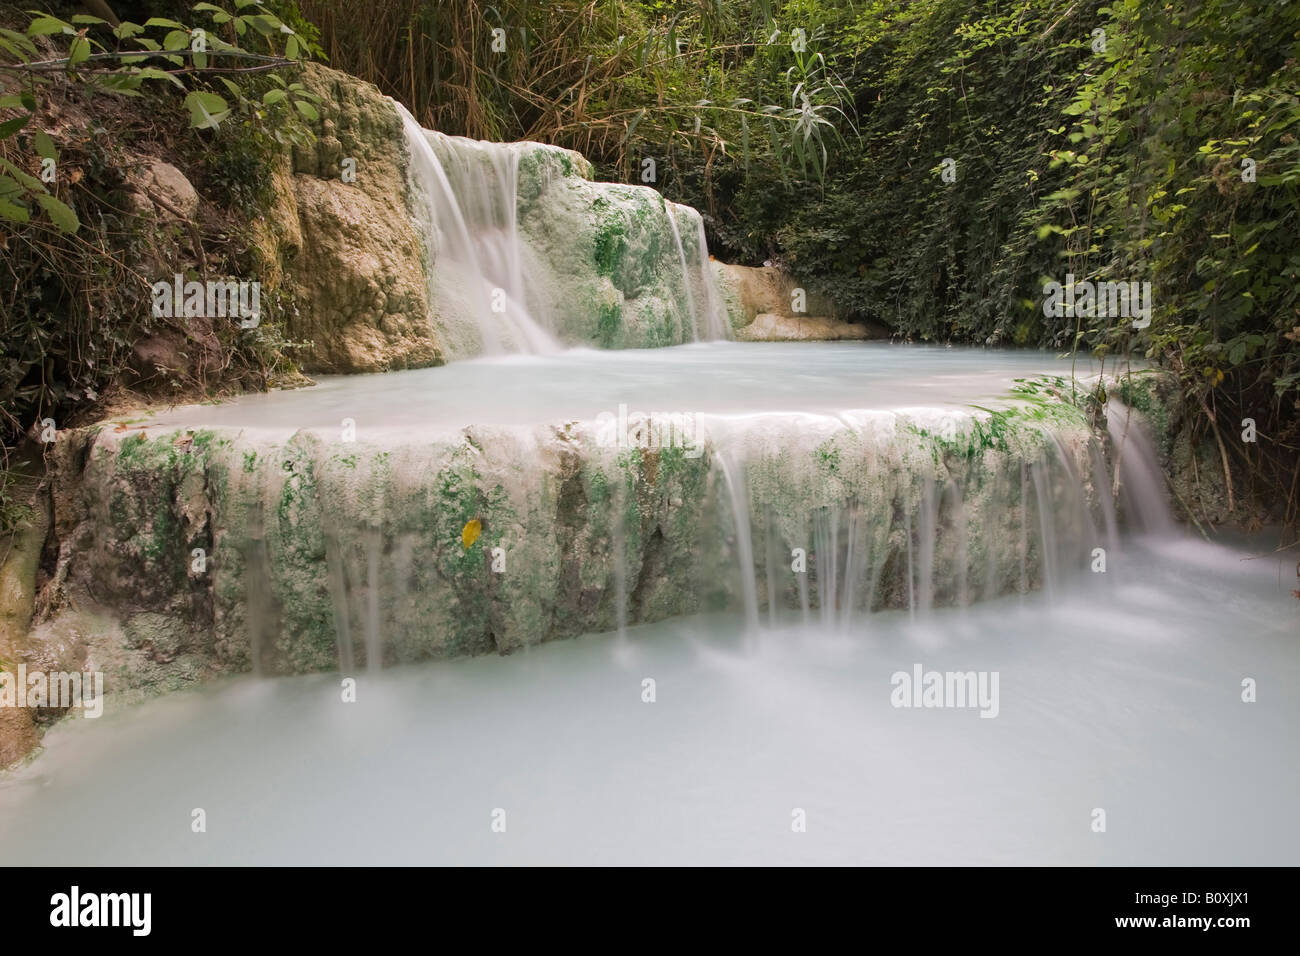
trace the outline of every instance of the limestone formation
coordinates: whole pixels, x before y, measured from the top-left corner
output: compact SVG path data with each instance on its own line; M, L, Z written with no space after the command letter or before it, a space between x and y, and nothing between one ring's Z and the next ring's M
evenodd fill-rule
M443 357L426 300L422 244L407 207L404 152L399 119L390 101L370 85L324 67L308 65L302 82L322 98L315 143L295 149L275 178L277 200L262 226L262 245L294 303L285 331L291 340L309 343L293 355L306 372L373 372L441 364Z
M845 322L834 303L827 297L803 288L795 277L776 266L748 267L715 261L711 263L730 323L738 340L747 341L863 340L889 337L889 331L875 323L862 324Z

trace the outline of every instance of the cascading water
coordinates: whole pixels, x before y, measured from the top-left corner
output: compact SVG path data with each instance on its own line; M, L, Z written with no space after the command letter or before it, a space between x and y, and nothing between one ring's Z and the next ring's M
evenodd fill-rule
M734 514L751 505L750 529L737 528L734 560L740 565L743 587L738 603L751 627L759 620L748 589L754 577L765 582L768 626L775 626L785 611L801 611L805 623L816 608L823 627L847 629L855 617L883 607L906 607L917 621L928 619L939 605L968 606L972 590L984 600L1039 589L1052 602L1068 588L1068 578L1087 569L1098 549L1116 549L1119 537L1112 495L1115 482L1106 472L1104 456L1095 438L1065 443L1059 435L1044 430L1038 454L1023 461L1008 461L992 474L958 472L945 481L926 475L869 510L850 499L808 510L801 526L812 529L806 572L788 573L778 556L804 546L805 532L781 536L770 519L771 504L744 486L749 462L735 449L715 456L725 491L724 508ZM1167 505L1151 477L1160 474L1154 452L1136 419L1127 424L1126 411L1111 412L1112 441L1128 433L1127 460L1119 461L1120 496L1130 521L1141 530L1172 529ZM752 540L761 540L764 567L755 567ZM1017 491L1011 502L1002 498L1008 488ZM971 540L978 541L973 558Z
M1006 405L1013 374L1051 376L1051 355L879 346L706 344L636 356L558 350L557 341L630 347L730 338L698 213L640 187L598 185L574 175L547 204L538 201L573 158L534 144L483 144L424 131L402 108L414 207L429 249L429 300L446 354L551 353L323 383L312 389L166 413L136 429L66 429L50 457L60 548L51 594L94 598L94 616L44 622L33 658L59 662L70 648L136 693L245 672L255 675L132 707L104 722L63 721L43 763L0 783L0 863L135 862L481 862L486 852L519 862L618 862L824 860L978 861L1185 862L1188 847L1234 862L1293 862L1300 842L1288 796L1295 791L1297 694L1244 709L1235 699L1242 672L1293 678L1296 607L1277 569L1181 536L1172 522L1153 446L1136 414L1111 399L1102 441L1083 412L1057 394L1028 409ZM934 664L1002 680L1006 698L907 720L885 684ZM686 412L689 444L629 439L624 403ZM1103 801L1123 813L1124 838L1099 841L1081 811ZM184 815L199 799L222 825L221 840L194 839ZM338 821L361 814L370 840L338 842ZM810 808L815 824L793 841L784 813ZM319 672L366 670L362 695ZM485 826L491 808L510 807L510 840ZM510 656L511 650L616 631L615 653L597 636ZM595 424L619 407L617 434ZM343 416L359 430L337 439Z
M667 211L667 218L676 249L681 270L683 290L685 294L691 325L691 339L697 342L700 338L700 318L681 235L675 208L669 207Z
M435 315L454 329L455 317L468 317L478 343L451 343L453 351L476 353L526 352L547 353L560 348L554 337L532 313L525 285L523 259L517 221L519 152L509 144L488 144L423 129L403 106L394 103L401 116L411 159L410 175L419 223L429 247L429 296Z
M694 341L717 341L731 338L729 325L709 260L703 217L692 207L668 203L668 219L682 273L684 288ZM677 217L680 213L692 219L691 235L693 246L693 256L688 257ZM688 263L692 257L695 263L693 269Z
M736 533L742 600L747 628L751 630L758 626L757 594L754 579L754 563L751 528L751 514L743 474L737 474L724 452L715 457L723 478Z
M1128 518L1141 530L1155 534L1167 534L1174 528L1164 490L1164 482L1154 454L1152 443L1143 425L1127 406L1114 397L1107 402L1107 427L1117 465L1112 484Z
M696 248L699 281L703 289L704 313L704 326L701 338L712 341L731 339L730 329L709 261L704 223L698 211L692 210L696 223Z
M408 172L414 219L426 242L428 299L441 346L451 359L505 353L551 353L561 349L560 338L572 345L663 345L729 338L730 325L709 259L702 216L693 208L667 202L650 187L595 183L566 173L576 161L564 151L534 143L490 143L425 130L396 102L411 160ZM603 211L610 218L593 231L589 214ZM664 326L663 303L678 313L670 328ZM529 209L528 230L521 221L521 209Z

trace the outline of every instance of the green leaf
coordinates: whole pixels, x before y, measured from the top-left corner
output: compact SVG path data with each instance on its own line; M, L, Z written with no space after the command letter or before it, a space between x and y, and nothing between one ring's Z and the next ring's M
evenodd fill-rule
M634 133L638 125L645 116L647 111L642 108L630 122L626 131L620 142L620 145L627 143Z
M262 101L265 106L269 106L284 100L287 95L286 91L282 89L273 89L264 94Z
M67 234L75 233L79 229L80 223L78 218L72 209L53 196L43 192L35 198L50 218L61 231Z
M193 91L185 97L185 103L191 114L191 125L196 128L216 128L229 114L229 108L225 100L219 95L206 91Z
M254 15L250 15L244 18L254 29L265 36L271 36L279 32L280 23L276 18L268 14L258 14Z
M33 20L26 30L29 37L51 35L65 32L74 32L69 24L57 18L49 16L42 16Z
M165 27L174 30L187 30L185 26L177 21L165 18L153 17L146 21L144 27Z
M319 113L315 107L309 103L300 99L295 99L294 104L297 109L307 120L312 121L319 120Z
M154 67L146 67L135 71L135 76L140 80L160 80L168 82L179 88L184 89L184 83L176 76L164 70Z
M53 160L57 158L57 150L51 138L45 130L38 128L34 134L34 138L35 144L38 154L43 159Z
M78 36L71 43L69 49L68 64L68 68L71 69L87 59L91 55L91 50L89 42L85 37Z
M13 135L25 127L31 119L30 115L8 120L0 123L0 139L5 139Z
M131 97L137 97L142 95L138 89L140 82L136 77L123 75L111 75L100 80L104 87L120 95Z
M0 217L21 223L25 223L29 222L30 216L28 209L21 205L15 204L4 199L0 199Z
M167 51L178 51L184 49L189 46L190 38L188 31L183 30L173 30L166 35L163 42L163 49Z
M21 58L38 53L35 45L25 34L12 30L0 28L0 45L2 45L16 56Z

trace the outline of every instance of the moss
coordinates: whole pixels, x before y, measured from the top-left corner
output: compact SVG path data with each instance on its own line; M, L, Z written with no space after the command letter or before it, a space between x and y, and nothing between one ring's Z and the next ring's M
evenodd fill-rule
M590 469L586 474L587 494L588 501L593 505L602 505L610 499L611 491L608 476L598 467Z
M1171 453L1177 437L1174 422L1180 399L1176 379L1170 374L1154 370L1139 370L1126 373L1118 379L1119 400L1139 413L1147 424L1158 447L1166 459Z
M148 467L149 463L147 456L148 444L146 437L142 432L125 438L119 445L118 454L118 463L120 467L130 470L142 469Z
M819 467L831 475L838 474L841 462L840 450L835 445L835 440L831 439L816 449L815 454Z
M627 254L628 246L626 235L626 225L620 217L612 216L605 219L596 236L594 250L594 261L599 275L613 279L617 276L620 266Z
M662 302L655 302L647 309L648 325L642 346L656 348L678 344L682 339L675 313Z
M623 337L622 310L618 304L603 304L598 307L597 330L597 339L602 348L616 348L621 346Z
M179 539L179 530L174 516L169 507L162 507L155 514L150 535L145 540L142 553L147 560L157 563L162 562L169 552L176 552Z

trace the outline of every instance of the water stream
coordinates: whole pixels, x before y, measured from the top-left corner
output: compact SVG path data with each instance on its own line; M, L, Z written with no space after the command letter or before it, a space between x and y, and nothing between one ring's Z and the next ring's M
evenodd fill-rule
M843 632L805 625L795 610L741 643L742 617L716 614L633 628L621 654L608 634L553 644L518 654L360 674L357 704L341 704L337 675L237 679L86 720L68 720L47 735L45 755L0 785L0 861L7 865L123 863L594 863L1289 864L1300 852L1293 796L1300 791L1298 604L1286 591L1292 565L1176 535L1127 540L1124 558L1106 574L1073 579L1054 602L1043 592L950 609L911 624L906 612L886 612ZM920 663L927 669L998 671L999 716L983 720L975 710L893 708L891 675ZM1241 680L1259 680L1258 703L1241 702ZM194 807L207 810L208 832L190 832ZM1091 832L1093 808L1107 810L1108 832ZM793 809L807 811L807 833L791 832ZM506 810L506 833L489 829L496 808ZM655 680L656 702L642 702L645 679Z
M416 219L430 251L429 296L436 315L468 317L479 342L459 346L479 355L509 352L540 353L558 350L559 345L543 322L534 316L524 281L523 257L517 225L519 156L512 144L489 144L422 129L405 108L395 103L403 122L410 156Z

